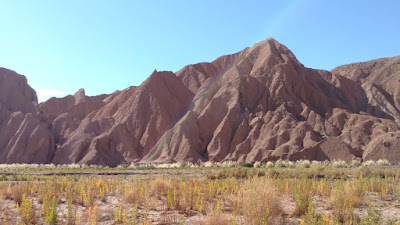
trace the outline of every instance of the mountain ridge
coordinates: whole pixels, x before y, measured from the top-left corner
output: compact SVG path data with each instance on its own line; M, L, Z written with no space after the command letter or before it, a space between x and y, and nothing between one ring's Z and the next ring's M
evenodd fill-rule
M39 105L34 97L20 102L14 113L29 114L28 119L46 128L38 136L40 140L48 140L47 157L37 162L61 164L69 163L96 164L114 166L121 163L140 162L165 162L188 161L192 162L233 160L240 162L268 161L280 159L339 160L350 161L357 158L365 160L385 158L394 163L399 163L400 139L400 56L396 57L340 66L331 71L317 70L304 67L289 49L271 37L234 54L222 56L212 62L187 65L175 73L167 71L154 71L142 84L109 94L90 97L86 96L83 89L72 95L61 98L53 98ZM8 156L10 143L6 137L0 143L0 155L2 162L9 163L18 162L18 158ZM19 144L39 142L25 133ZM13 121L17 120L0 107L4 120ZM9 128L0 119L0 134ZM21 111L26 105L33 104L32 112ZM7 137L12 138L12 131Z

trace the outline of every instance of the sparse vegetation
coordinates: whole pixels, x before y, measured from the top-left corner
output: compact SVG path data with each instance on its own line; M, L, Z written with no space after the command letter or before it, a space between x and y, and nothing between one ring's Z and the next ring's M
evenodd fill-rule
M305 160L294 162L280 160L274 162L250 164L255 168L250 168L245 164L235 164L231 162L196 165L188 163L177 163L173 165L132 165L114 168L86 167L77 165L60 167L40 165L36 167L29 165L0 166L2 181L0 181L0 220L2 224L96 224L100 223L117 224L148 224L156 222L166 224L283 224L287 223L312 224L396 224L400 216L400 174L400 169L391 166L385 161L364 163L353 161L348 164L344 162L312 162ZM391 210L398 213L386 214L382 213L382 209ZM65 176L54 176L61 173Z
M33 206L33 201L26 196L26 194L25 192L22 196L22 200L20 204L17 203L17 207L20 211L21 215L21 222L26 225L33 225L37 223L37 219L35 210Z

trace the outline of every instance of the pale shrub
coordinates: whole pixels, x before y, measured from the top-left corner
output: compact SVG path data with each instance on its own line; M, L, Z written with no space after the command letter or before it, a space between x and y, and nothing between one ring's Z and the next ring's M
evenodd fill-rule
M170 164L166 163L161 164L155 165L156 168L161 169L165 169L170 167Z
M99 165L91 165L88 167L95 169L100 169L104 167L100 165Z
M214 162L208 161L203 163L203 167L210 168L208 167L213 167L214 164L212 163Z
M268 161L265 166L267 168L273 168L275 165L273 162L269 161Z
M192 168L198 168L199 166L200 165L196 164L191 163L190 166Z
M379 166L389 166L390 164L388 160L384 159L380 159L375 163Z
M180 163L180 168L193 168L193 166L196 165L190 162L187 162L183 161L181 162Z
M280 168L286 167L286 165L284 161L280 159L275 162L275 167Z
M311 163L310 167L313 168L322 168L327 167L331 165L331 162L326 160L324 161L319 161L313 160Z
M57 167L53 164L47 164L46 163L45 168L52 169L53 169Z
M344 168L348 166L346 162L342 160L336 160L332 161L332 166L335 168Z
M78 164L70 164L65 166L69 167L67 168L74 169L79 169L80 167L80 165Z
M232 161L225 161L221 163L221 167L227 168L231 168L236 166L236 163Z
M283 161L287 164L285 166L288 168L294 168L296 166L294 162L290 161Z
M311 166L311 162L308 160L298 160L297 162L296 160L296 165L302 168L309 168Z
M362 165L361 160L362 159L353 159L350 164L351 166L356 167L361 166Z
M370 160L363 162L362 165L365 166L375 166L376 164L376 162L372 160Z
M312 162L311 160L311 166L316 165L321 165L324 163L320 161L313 160Z
M293 168L295 167L295 163L291 161L279 159L279 161L278 159L275 163L275 167L280 168Z
M173 163L169 165L169 168L181 168L181 163Z

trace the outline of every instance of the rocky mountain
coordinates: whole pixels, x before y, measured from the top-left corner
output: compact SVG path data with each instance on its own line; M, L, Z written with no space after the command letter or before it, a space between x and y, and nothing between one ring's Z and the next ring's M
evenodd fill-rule
M81 89L76 94L62 98L53 98L38 105L35 92L27 85L25 77L5 69L0 69L0 162L28 162L64 164L71 163L114 165L127 162L223 161L228 160L247 162L287 159L331 160L340 159L347 161L357 158L367 160L385 158L394 163L400 162L400 57L381 59L338 67L331 71L316 70L304 67L289 49L275 40L270 38L238 53L221 57L210 63L201 63L187 66L175 73L154 71L139 87L130 87L112 94L90 97Z
M399 152L400 146L400 130L397 128L400 123L400 56L396 57L374 60L368 62L346 65L335 68L332 72L336 73L355 81L362 87L367 97L369 104L365 110L365 112L373 116L391 121L397 122L397 127L391 129L383 128L378 122L373 128L380 126L384 129L372 135L368 143L363 148L363 157L366 161L370 159L375 160L382 158L386 158L392 162L400 162L400 156Z
M36 92L28 85L25 77L4 68L0 68L0 163L49 163L53 158L55 148L55 144L53 136L49 129L49 125L36 117L38 110Z

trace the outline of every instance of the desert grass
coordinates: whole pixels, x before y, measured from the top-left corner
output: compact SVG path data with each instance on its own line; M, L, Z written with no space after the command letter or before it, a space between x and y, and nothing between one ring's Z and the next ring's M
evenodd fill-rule
M226 215L221 213L222 212L214 212L206 216L204 220L201 224L204 225L224 225L229 224L230 220L229 219Z
M126 187L124 195L124 201L135 206L138 206L144 203L146 199L146 191L144 187L145 186L139 186L131 185Z
M160 177L158 177L150 181L150 188L151 194L160 199L161 199L162 196L166 196L169 190L173 189L173 184L171 181L171 180Z
M17 205L20 205L22 203L23 197L25 191L23 186L21 185L14 185L11 189L7 190L8 195L14 200Z
M279 197L278 193L272 181L266 178L262 179L253 178L247 181L244 185L241 198L241 207L240 213L244 215L248 224L279 224L283 217L283 211Z
M3 224L27 224L32 222L42 224L96 224L100 223L129 224L169 223L182 224L194 218L200 218L191 224L284 224L288 222L311 224L371 224L370 220L377 224L397 218L385 218L386 214L379 214L380 208L372 205L370 196L374 196L375 201L390 205L395 201L400 201L400 169L381 166L377 168L360 165L359 167L343 167L343 162L330 163L303 161L292 163L281 161L269 165L260 163L249 169L229 164L211 165L212 169L206 166L196 167L181 164L161 169L148 168L148 175L135 175L131 176L69 175L64 176L19 174L15 176L6 176L0 183L0 219ZM166 170L175 176L151 175L151 173L161 173ZM317 208L314 198L322 199L322 203ZM365 215L357 213L361 209L370 209ZM190 176L191 173L203 173L202 177ZM42 167L45 172L51 171L51 167ZM89 170L81 168L67 168L70 170ZM189 176L179 175L184 172L188 172ZM125 170L129 168L116 168L116 170ZM102 170L102 168L90 168L94 170ZM66 168L54 168L55 171ZM386 165L386 161L379 164ZM146 171L143 167L140 171ZM288 204L293 206L288 208Z

